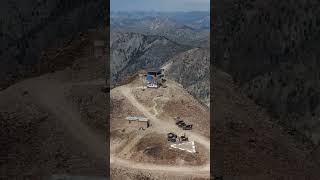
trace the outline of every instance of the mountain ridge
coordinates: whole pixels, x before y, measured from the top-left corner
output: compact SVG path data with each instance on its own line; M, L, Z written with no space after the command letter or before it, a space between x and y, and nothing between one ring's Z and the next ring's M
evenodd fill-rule
M217 2L212 11L217 14L214 17L215 26L213 26L214 37L213 46L214 50L213 55L217 66L232 75L237 84L241 87L244 92L258 104L268 109L278 122L303 133L316 144L319 142L319 131L320 127L318 121L320 114L320 93L319 89L320 81L320 76L319 71L320 63L318 59L320 50L318 45L319 37L320 21L319 17L320 11L316 8L320 2L310 0L297 2L287 1L275 2L277 1L243 1L240 3L234 0L229 1L221 1Z
M189 49L189 47L182 45L172 41L165 37L161 36L150 36L137 33L127 32L117 32L113 31L111 35L111 63L110 61L111 69L111 82L115 83L128 76L141 69L148 68L157 68L159 67L169 60L169 58L179 52Z

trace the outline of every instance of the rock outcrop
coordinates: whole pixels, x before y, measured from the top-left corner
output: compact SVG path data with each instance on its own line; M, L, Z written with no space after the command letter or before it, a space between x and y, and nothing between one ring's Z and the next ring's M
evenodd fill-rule
M210 49L195 48L182 53L177 55L171 59L172 63L168 72L168 76L183 85L187 90L189 92L199 100L203 103L208 106L210 105L210 95L209 97L210 91Z

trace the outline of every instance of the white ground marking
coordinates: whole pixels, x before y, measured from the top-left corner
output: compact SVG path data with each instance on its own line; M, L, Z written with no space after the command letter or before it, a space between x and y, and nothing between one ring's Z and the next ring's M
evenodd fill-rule
M175 144L170 145L170 147L179 149L185 151L192 153L195 153L196 152L195 147L194 141L189 141L191 142L187 142Z

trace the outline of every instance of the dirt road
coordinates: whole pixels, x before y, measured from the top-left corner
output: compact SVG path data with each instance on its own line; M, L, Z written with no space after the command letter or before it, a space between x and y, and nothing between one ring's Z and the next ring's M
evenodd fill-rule
M118 166L125 167L129 169L135 169L147 171L161 172L168 173L172 173L176 175L187 176L191 176L189 175L200 177L208 177L209 175L210 168L210 164L208 164L201 166L182 166L162 165L146 163L138 163L133 161L121 159L114 156L110 156L110 164Z
M133 95L131 92L131 88L127 86L123 86L119 89L123 95L129 100L129 102L142 112L145 116L151 120L153 124L155 124L157 128L160 132L163 132L163 130L168 130L181 131L181 129L176 126L173 125L172 122L165 121L158 118L153 114L149 112L148 108L147 108L137 101L137 100ZM188 132L190 139L196 141L204 146L210 151L210 141L209 139L198 134L193 132Z
M110 158L110 163L115 166L119 166L134 169L159 172L170 173L175 173L181 175L190 175L200 177L209 177L210 168L210 164L208 161L205 165L199 166L181 166L165 165L161 165L146 163L139 163L132 161L119 158L112 154ZM149 111L150 109L141 104L134 96L131 92L132 88L128 86L122 86L117 88L128 100L131 104L141 111L144 115L146 117L151 120L153 126L152 130L157 131L161 133L174 131L175 132L182 130L170 122L157 118L157 111L154 115ZM201 144L210 152L210 143L209 139L198 134L193 132L188 132L189 139L193 140Z
M79 111L75 106L66 99L65 92L73 85L100 85L105 84L103 80L90 81L86 82L69 83L61 84L62 83L51 79L50 81L44 81L41 83L35 81L34 86L30 86L29 91L31 96L43 107L44 107L61 121L74 137L85 147L86 147L91 156L101 159L106 159L106 145L103 137L91 131L89 127L81 121L81 117ZM139 163L132 161L118 158L111 154L110 159L110 163L119 166L129 168L138 169L144 171L149 171L171 173L179 174L188 176L189 175L200 177L208 177L209 175L210 167L209 162L202 166L181 166L161 165L146 163ZM131 92L131 88L123 85L120 89L123 95L148 118L153 122L155 126L161 128L153 128L162 133L170 129L179 130L178 128L172 125L172 123L164 121L158 118L153 114L149 112L149 109L137 101ZM190 138L198 142L206 147L206 149L210 150L210 143L208 139L195 133L189 133ZM127 147L123 153L128 152L133 145L129 143L130 147ZM136 140L133 144L137 142Z

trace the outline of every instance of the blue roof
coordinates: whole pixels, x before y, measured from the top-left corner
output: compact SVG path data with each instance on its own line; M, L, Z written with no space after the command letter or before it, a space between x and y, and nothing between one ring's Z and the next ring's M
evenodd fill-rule
M150 75L147 75L146 80L149 81L153 81L154 77Z

